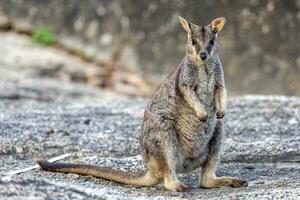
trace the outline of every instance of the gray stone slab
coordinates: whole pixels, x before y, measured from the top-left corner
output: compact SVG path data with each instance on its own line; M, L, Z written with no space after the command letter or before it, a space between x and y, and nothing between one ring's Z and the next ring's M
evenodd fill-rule
M175 193L166 191L161 184L152 188L137 188L118 184L100 179L69 174L60 174L35 170L24 173L13 177L9 180L2 179L0 183L0 196L16 199L20 198L27 194L32 194L42 198L53 198L77 199L86 198L99 199L103 198L112 199L242 199L296 199L300 196L299 133L299 115L300 99L296 97L278 97L248 96L230 100L226 120L226 134L224 138L224 150L223 161L218 170L218 175L231 175L245 179L250 182L249 187L240 189L227 188L206 190L197 187L199 172L181 175L180 179L191 188L187 193ZM1 129L0 149L2 166L0 172L4 173L12 169L24 168L35 164L35 160L42 158L48 158L65 153L74 153L67 161L74 162L88 163L131 171L138 171L143 169L139 155L139 148L138 137L146 100L142 99L106 100L94 102L89 100L42 101L22 99L12 101L4 98L0 100L1 119L0 123Z

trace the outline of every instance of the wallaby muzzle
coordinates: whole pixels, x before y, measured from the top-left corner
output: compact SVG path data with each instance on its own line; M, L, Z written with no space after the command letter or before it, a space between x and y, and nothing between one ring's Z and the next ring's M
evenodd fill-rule
M206 51L202 52L200 52L200 56L201 60L205 61L207 59L208 55Z

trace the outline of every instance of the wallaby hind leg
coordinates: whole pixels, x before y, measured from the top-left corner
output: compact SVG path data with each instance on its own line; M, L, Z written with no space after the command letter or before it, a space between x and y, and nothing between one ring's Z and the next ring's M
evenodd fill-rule
M153 156L148 160L147 167L148 169L146 173L145 174L145 184L142 186L153 186L161 182L162 180L162 173L160 173L160 165L158 159Z
M163 172L164 182L165 188L172 191L176 191L180 192L184 191L188 189L189 188L178 180L176 172L176 168L181 159L180 156L178 148L177 141L172 132L170 134L166 136L167 138L164 145L169 148L164 148L164 167Z
M230 177L216 177L215 173L220 157L221 137L223 133L223 125L221 120L218 120L216 125L214 134L209 144L209 150L208 159L202 168L201 173L201 177L200 186L206 188L214 188L226 186L237 187L244 187L248 185L248 183L247 182L236 178Z

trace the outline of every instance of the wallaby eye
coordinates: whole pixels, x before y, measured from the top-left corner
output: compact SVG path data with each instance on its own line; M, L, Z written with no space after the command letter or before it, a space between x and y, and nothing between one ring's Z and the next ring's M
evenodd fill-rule
M197 42L196 39L192 39L192 43L194 46Z
M209 42L209 44L214 45L214 39L211 39Z

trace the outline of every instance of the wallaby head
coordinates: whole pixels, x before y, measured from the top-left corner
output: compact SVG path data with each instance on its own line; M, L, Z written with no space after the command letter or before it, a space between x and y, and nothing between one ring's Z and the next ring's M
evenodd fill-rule
M222 17L214 19L209 25L203 26L196 25L188 21L182 17L179 17L179 20L182 26L185 30L187 33L188 41L187 39L186 49L186 53L188 57L189 57L197 63L202 63L209 60L211 58L217 53L217 38L218 32L220 32L223 27L225 23L225 18Z

